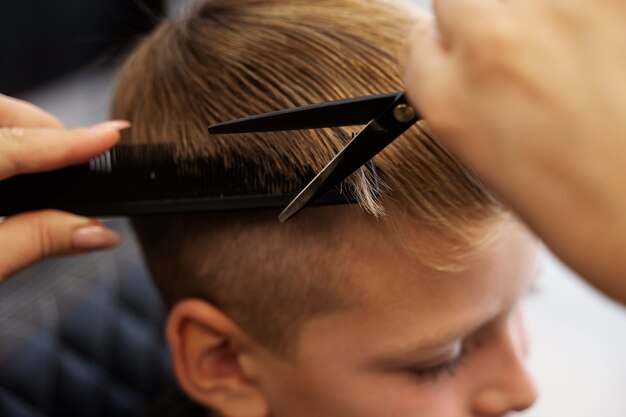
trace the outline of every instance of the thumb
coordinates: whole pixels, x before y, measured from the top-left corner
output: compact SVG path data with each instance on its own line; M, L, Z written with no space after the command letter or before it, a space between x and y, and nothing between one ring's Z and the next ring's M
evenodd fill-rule
M86 251L113 247L120 243L121 238L118 234L104 226L100 221L53 210L37 211L9 217L0 226L0 281L6 280L10 276L36 261L47 257L85 252Z

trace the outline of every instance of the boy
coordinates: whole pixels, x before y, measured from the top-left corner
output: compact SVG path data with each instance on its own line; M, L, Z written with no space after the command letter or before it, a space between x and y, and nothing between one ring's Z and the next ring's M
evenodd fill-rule
M497 416L529 407L537 395L524 364L526 338L517 303L534 274L537 255L534 240L477 180L444 151L423 125L415 126L374 159L384 189L379 197L365 171L356 172L345 184L361 205L310 208L281 225L272 209L138 219L133 222L155 280L171 310L166 329L179 386L203 411L224 417L318 417ZM259 176L271 184L296 183L305 172L320 170L354 132L353 128L216 137L206 137L207 124L281 108L401 89L395 59L416 10L402 0L215 0L201 3L182 19L165 23L136 50L122 70L113 109L114 116L134 122L128 141L180 141L184 153L217 158L230 167L243 163L257 167Z

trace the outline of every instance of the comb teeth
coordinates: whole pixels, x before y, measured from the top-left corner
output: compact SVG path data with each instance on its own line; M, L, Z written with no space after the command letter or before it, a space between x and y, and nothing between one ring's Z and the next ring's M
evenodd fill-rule
M298 184L281 177L274 178L259 176L260 168L254 164L241 162L236 164L237 168L226 168L221 160L201 158L180 160L177 156L177 145L173 144L145 145L119 145L84 164L47 173L22 175L0 182L0 216L6 216L20 212L48 208L67 210L81 214L102 216L135 215L159 213L175 213L253 208L283 208L314 176L314 172L306 173ZM333 191L323 198L318 204L341 204L356 202L349 196Z
M114 197L123 200L136 198L138 194L147 199L196 198L222 198L252 195L272 195L277 193L286 194L296 193L314 173L309 173L298 183L279 177L260 176L261 167L245 161L237 161L231 164L234 168L227 168L221 159L199 158L178 159L175 145L137 145L113 148L110 152L112 156L100 155L100 162L92 172L97 179L102 180L102 186L114 187L116 193ZM83 191L95 199L101 198L102 188L96 194L86 187ZM112 170L108 169L109 160L112 161ZM96 175L103 171L106 175Z
M115 153L113 150L110 150L94 158L88 162L89 169L91 173L109 174L113 171L113 164Z

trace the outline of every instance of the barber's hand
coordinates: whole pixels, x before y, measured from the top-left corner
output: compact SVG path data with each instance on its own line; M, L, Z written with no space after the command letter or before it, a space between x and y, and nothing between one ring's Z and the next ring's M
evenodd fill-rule
M28 103L0 95L0 180L19 174L45 171L83 162L113 146L119 139L119 130L129 127L128 122L111 122L90 128L66 130L58 120L46 112ZM112 247L120 242L120 236L97 220L52 210L47 210L16 215L6 219L0 225L0 282L27 265L45 257L83 252L90 250Z
M404 76L409 97L446 147L476 172L540 235L553 251L594 285L616 299L626 302L626 24L626 2L617 0L434 0L435 18L423 18L412 32L403 60Z

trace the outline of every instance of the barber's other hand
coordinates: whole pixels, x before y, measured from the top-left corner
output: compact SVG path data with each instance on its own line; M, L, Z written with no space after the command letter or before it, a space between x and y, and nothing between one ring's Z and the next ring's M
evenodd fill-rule
M60 122L51 115L31 104L5 96L0 95L0 181L19 174L45 171L83 162L113 146L119 139L119 130L129 127L127 122L110 122L89 128L66 130ZM52 210L46 210L16 215L5 219L0 225L0 281L4 280L24 267L40 259L51 256L62 255L112 247L118 244L121 239L118 234L107 228L97 220Z
M403 58L404 76L409 97L446 147L482 177L540 235L553 251L594 285L616 299L626 302L626 24L626 2L615 0L590 1L585 0L434 0L435 18L423 18L412 32Z

